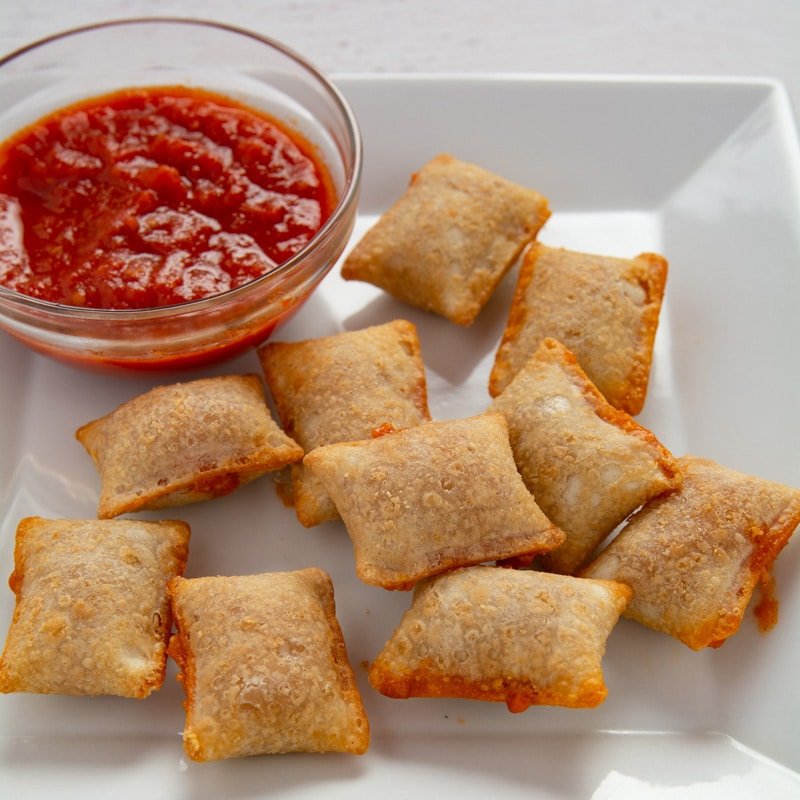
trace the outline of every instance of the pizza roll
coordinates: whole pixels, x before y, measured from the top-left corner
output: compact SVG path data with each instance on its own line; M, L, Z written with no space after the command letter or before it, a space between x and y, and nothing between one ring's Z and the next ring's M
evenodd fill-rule
M128 512L189 504L228 494L240 485L303 457L303 449L282 432L269 414L260 380L254 375L235 375L210 378L155 388L125 403L109 414L80 428L75 434L93 459L99 471L102 485L98 509L98 518L109 518Z
M406 193L385 213L345 260L341 276L374 283L398 299L420 308L437 313L458 324L467 325L473 321L522 250L536 235L550 214L546 198L534 191L517 185L482 168L456 159L449 155L439 155L414 174Z
M525 254L506 329L497 353L489 384L490 393L495 397L506 387L545 337L550 337L560 341L572 351L589 377L612 405L631 414L638 414L643 407L647 390L655 335L667 274L667 262L661 256L649 253L627 260L550 248L537 243Z
M505 702L511 712L522 712L532 705L554 705L570 707L594 707L608 695L601 668L606 641L630 595L629 588L611 581L589 580L527 570L509 570L484 565L457 570L422 582L416 587L412 605L369 670L369 681L382 694L395 698L424 697L450 697Z
M79 695L111 695L144 698L163 684L171 617L167 594L168 581L183 573L188 552L189 526L179 521L144 522L133 520L50 520L30 516L18 524L14 554L15 564L9 582L17 600L0 667L0 691Z
M383 430L408 428L429 419L425 373L415 326L409 322L398 320L382 325L307 341L266 343L259 350L259 356L284 429L308 452L322 445L368 438ZM308 527L338 516L335 506L319 480L300 464L292 466L292 492L297 516L302 524Z
M685 477L681 491L653 500L636 513L617 538L582 573L588 577L617 580L631 586L634 594L624 616L676 637L694 650L718 646L737 631L755 586L769 580L768 570L800 521L800 491L733 471L708 460L688 456L678 460Z
M550 520L567 533L564 544L544 555L544 563L550 571L573 574L608 534L632 512L648 499L679 487L682 476L675 460L650 431L640 426L627 414L612 407L591 382L568 349L555 340L545 339L531 358L494 402L492 408L506 416L515 461L526 485Z
M367 441L329 445L310 452L303 462L319 477L332 496L351 537L355 551L356 573L362 581L389 589L410 589L419 579L455 567L549 550L561 544L565 535L548 520L525 487L514 463L505 420L497 413L467 419L432 422Z
M169 586L177 630L170 642L169 652L181 668L178 678L186 691L184 747L190 758L200 761L269 753L336 751L361 754L369 745L369 728L336 615L331 578L320 569L310 568L296 571L234 577L177 578Z

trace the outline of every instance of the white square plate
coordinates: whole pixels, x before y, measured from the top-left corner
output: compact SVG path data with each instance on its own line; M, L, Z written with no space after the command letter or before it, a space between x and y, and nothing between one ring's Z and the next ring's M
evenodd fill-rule
M767 637L759 634L749 612L740 632L719 650L694 653L676 641L623 620L610 636L604 665L610 696L598 710L535 708L514 716L502 705L443 700L391 701L370 690L363 665L375 656L409 603L409 596L364 586L354 578L350 542L340 522L305 531L280 504L268 479L244 487L227 498L178 511L193 528L188 575L249 573L319 564L334 577L338 612L372 724L373 744L365 757L290 755L194 765L181 752L182 696L171 665L164 688L147 700L13 695L0 697L0 784L5 797L224 798L405 798L411 796L516 798L795 798L800 796L800 700L797 677L800 612L800 542L790 543L775 566L781 622ZM763 81L564 79L528 77L341 77L338 82L362 122L366 158L359 234L403 191L410 173L440 151L449 151L547 194L554 213L540 237L548 243L625 257L650 249L663 252L671 263L649 397L641 419L678 455L690 451L752 474L800 486L800 357L800 199L800 155L791 115L782 87ZM21 516L94 517L98 486L93 465L73 437L75 428L157 383L173 379L87 374L40 358L3 335L0 339L0 497L0 575L12 570L14 529ZM472 328L461 328L398 303L369 285L342 282L336 269L280 336L288 340L323 335L405 316L419 327L434 418L452 418L480 412L488 405L487 377L507 313L515 276L509 275ZM260 371L253 353L210 372ZM12 618L12 593L0 592L0 636Z

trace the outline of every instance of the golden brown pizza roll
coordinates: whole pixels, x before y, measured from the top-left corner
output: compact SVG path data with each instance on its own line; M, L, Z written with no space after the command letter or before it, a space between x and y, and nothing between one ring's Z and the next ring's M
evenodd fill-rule
M167 592L167 581L183 573L188 552L189 526L179 521L146 522L131 520L50 520L30 516L19 523L14 553L15 565L9 581L17 600L0 667L0 691L80 695L113 695L142 698L161 687L164 678L167 642L172 625Z
M369 681L380 692L392 698L427 697L451 697L506 702L511 712L520 712L535 704L593 708L608 695L600 664L607 639L629 597L630 590L618 582L589 580L527 570L508 570L486 565L457 570L422 582L415 588L413 604L369 670Z
M514 463L504 418L497 413L467 419L431 422L371 440L330 445L310 452L303 461L329 490L353 541L357 574L364 582L390 589L410 589L419 579L455 567L549 550L561 544L565 535L545 517L524 485Z
M544 338L550 337L562 342L575 354L581 366L611 404L631 414L638 414L643 407L647 390L654 341L667 273L667 262L659 255L646 253L629 260L593 255L546 247L536 242L527 252L523 261L506 329L497 352L489 387L492 396L498 395L510 382Z
M549 570L572 575L610 532L646 500L680 486L681 474L675 460L650 431L640 426L626 413L612 407L590 381L570 351L559 342L547 338L491 406L506 416L515 461L526 485L550 520L567 534L564 544L544 555L543 561Z
M449 155L439 155L413 175L408 190L364 237L347 258L342 269L342 277L373 283L404 302L437 313L458 324L467 325L473 321L522 250L536 235L549 216L548 200L535 191L519 186L482 168L456 159Z
M652 628L674 636L693 649L718 646L737 631L755 586L768 578L768 569L800 521L800 490L741 474L707 460L689 456L677 460L685 475L681 491L651 501L632 517L628 525L583 573L587 577L618 580L632 587L634 595L624 615Z
M228 494L240 485L302 458L303 449L282 432L269 414L261 382L256 375L236 375L210 378L155 388L125 403L109 414L80 428L75 434L93 459L99 471L102 485L98 509L98 518L109 518L128 512L189 504Z
M322 445L369 438L379 432L407 428L429 419L425 374L416 327L408 321L398 320L382 325L307 341L267 343L258 350L266 378L284 428L307 452ZM292 490L296 512L301 523L309 527L338 516L335 506L319 480L300 464L292 466Z
M179 679L186 691L184 747L190 758L200 761L269 753L336 751L361 754L369 745L369 727L336 616L331 578L317 567L294 571L235 577L210 577L175 580L169 585L177 631L170 641L169 651L180 667Z

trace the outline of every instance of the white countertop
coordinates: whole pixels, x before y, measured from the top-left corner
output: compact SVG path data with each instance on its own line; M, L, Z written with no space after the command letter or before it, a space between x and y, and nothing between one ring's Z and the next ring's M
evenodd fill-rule
M326 72L449 72L548 73L749 76L777 78L786 85L797 116L800 105L800 2L793 0L672 0L668 3L637 0L436 0L224 0L0 0L0 51L6 52L54 32L106 19L149 15L198 17L236 24L278 39L297 50Z

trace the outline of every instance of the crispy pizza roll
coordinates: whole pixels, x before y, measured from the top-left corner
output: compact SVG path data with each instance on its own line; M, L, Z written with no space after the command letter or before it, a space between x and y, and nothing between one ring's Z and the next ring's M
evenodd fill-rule
M506 416L515 461L525 483L546 515L566 533L566 542L543 557L544 564L551 571L573 574L609 533L646 500L680 486L681 474L675 460L650 431L640 426L626 413L612 407L587 377L570 351L559 342L547 338L493 404L492 408Z
M128 512L189 504L228 494L240 485L302 458L302 448L282 432L269 414L261 382L254 374L215 377L155 388L125 403L109 414L80 428L75 434L97 465L102 484L98 510L98 518L109 518Z
M168 581L183 573L188 552L189 526L179 521L146 522L133 520L50 520L34 517L22 519L16 533L14 570L9 581L17 600L0 667L0 691L79 695L115 695L143 699L163 684L171 617L167 594Z
M523 261L506 329L497 353L489 384L490 393L496 397L510 382L544 338L550 337L562 342L575 354L582 368L612 405L631 414L638 414L643 407L647 390L654 342L667 274L667 262L661 256L648 253L626 260L551 248L536 243L527 252Z
M317 447L339 442L370 438L378 432L408 428L429 419L425 374L416 327L408 321L398 320L386 324L301 342L269 342L259 349L259 356L284 429L308 452ZM319 480L299 463L291 467L292 492L297 516L302 525L311 526L338 516L335 506Z
M522 250L536 235L550 214L546 198L534 191L517 185L482 168L456 159L449 155L439 155L413 175L408 190L364 237L346 259L342 269L342 277L373 283L404 302L437 313L458 324L467 325L473 321Z
M333 589L330 577L318 568L236 577L209 577L173 580L169 587L177 630L170 642L169 652L181 669L178 677L186 692L185 750L191 758L200 761L269 753L334 751L361 754L369 745L369 727L335 613Z
M364 582L390 589L409 589L420 579L454 567L550 550L562 543L564 535L539 509L516 469L508 439L507 425L501 414L488 414L467 419L431 422L371 440L330 445L310 452L303 461L329 490L353 541L357 575Z
M511 712L522 712L532 705L554 705L570 707L594 707L608 695L600 664L607 639L631 593L627 586L610 581L590 580L526 570L507 570L486 565L457 570L422 582L416 587L412 605L369 670L369 681L382 694L395 698L424 697L450 697L505 702Z
M685 477L681 491L653 500L637 512L615 540L583 572L587 577L618 580L632 587L634 595L624 615L652 628L674 636L693 649L719 646L738 629L755 586L769 580L768 570L800 521L800 490L741 474L704 459L688 456L678 460Z

